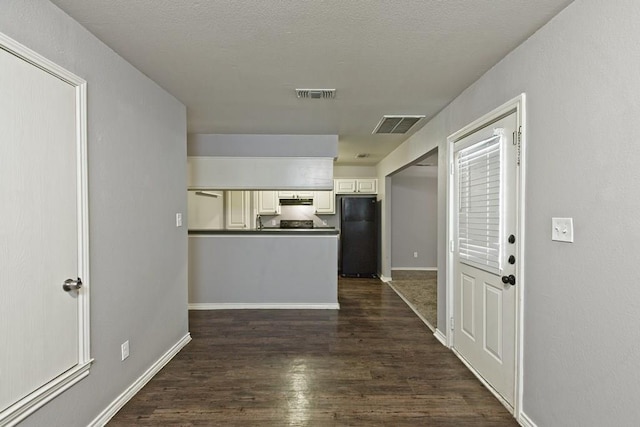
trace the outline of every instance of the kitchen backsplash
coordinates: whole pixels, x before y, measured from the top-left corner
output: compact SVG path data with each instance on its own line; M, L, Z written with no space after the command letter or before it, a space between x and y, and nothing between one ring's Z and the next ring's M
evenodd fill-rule
M275 226L279 226L280 220L313 220L314 224L314 227L328 226L325 220L315 214L315 206L281 206L281 214L272 216L266 215L262 215L263 223L266 227ZM275 224L271 222L275 220Z

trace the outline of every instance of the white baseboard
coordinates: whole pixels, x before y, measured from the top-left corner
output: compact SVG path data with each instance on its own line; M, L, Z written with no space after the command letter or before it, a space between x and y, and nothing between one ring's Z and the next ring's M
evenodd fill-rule
M104 427L110 419L133 397L187 344L191 341L191 335L188 333L183 337L154 363L132 384L122 393L89 424L89 427Z
M392 271L396 270L397 271L436 271L439 269L436 267L392 267Z
M518 421L521 426L526 427L537 427L535 423L523 412L521 411L519 415Z
M447 341L447 337L445 335L441 330L437 329L436 330L434 333L435 338L443 345L446 347L448 347Z
M390 282L392 279L391 277L387 277L387 276L380 275L379 278L382 281L386 283Z
M307 310L311 309L330 310L339 310L339 303L330 304L310 303L190 303L188 306L189 310L231 310L254 309L270 310L275 309L288 309Z

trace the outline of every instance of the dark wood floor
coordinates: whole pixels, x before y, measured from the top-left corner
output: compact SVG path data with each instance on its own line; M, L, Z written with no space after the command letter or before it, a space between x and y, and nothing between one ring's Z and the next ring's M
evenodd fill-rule
M478 381L449 350L436 341L431 332L387 285L372 279L339 279L340 311L310 310L263 310L190 311L190 329L193 340L112 419L108 426L455 426L517 426L516 422L506 410Z

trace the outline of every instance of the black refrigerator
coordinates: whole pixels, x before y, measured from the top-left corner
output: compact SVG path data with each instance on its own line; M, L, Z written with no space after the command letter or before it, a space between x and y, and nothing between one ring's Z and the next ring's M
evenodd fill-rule
M377 206L376 197L344 197L341 203L340 242L341 264L341 275L345 277L377 277L378 235Z

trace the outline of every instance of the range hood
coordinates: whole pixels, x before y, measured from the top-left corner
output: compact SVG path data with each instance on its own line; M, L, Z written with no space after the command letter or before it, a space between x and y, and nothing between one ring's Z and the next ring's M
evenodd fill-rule
M313 205L313 199L311 198L281 198L283 199L279 199L280 205L283 206L309 206Z

